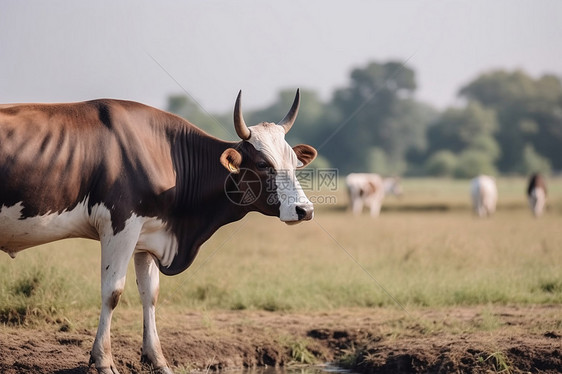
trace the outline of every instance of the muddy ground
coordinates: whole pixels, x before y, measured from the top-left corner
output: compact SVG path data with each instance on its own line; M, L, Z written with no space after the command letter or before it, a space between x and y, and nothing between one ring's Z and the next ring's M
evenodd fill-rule
M159 329L164 351L175 372L184 373L199 370L229 369L267 365L288 367L312 360L317 363L338 362L364 373L456 373L517 372L550 373L562 372L562 306L512 307L487 307L477 307L410 311L383 309L340 310L331 312L289 313L251 311L227 312L195 312L183 313L160 310ZM88 367L89 353L96 329L85 329L75 325L68 331L55 323L46 325L21 327L7 326L0 327L0 373L95 373L94 367ZM150 371L140 364L140 348L142 336L140 314L117 317L113 325L113 353L120 373L145 373Z

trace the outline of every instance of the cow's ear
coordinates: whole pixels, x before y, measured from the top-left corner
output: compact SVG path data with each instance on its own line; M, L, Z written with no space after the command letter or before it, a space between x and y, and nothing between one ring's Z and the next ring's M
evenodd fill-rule
M236 150L232 148L227 148L222 154L220 158L221 164L230 172L236 174L240 172L240 166L242 162L242 155Z
M317 151L312 147L308 145L301 144L293 147L293 151L294 151L298 159L297 168L301 168L306 166L312 162L317 156Z

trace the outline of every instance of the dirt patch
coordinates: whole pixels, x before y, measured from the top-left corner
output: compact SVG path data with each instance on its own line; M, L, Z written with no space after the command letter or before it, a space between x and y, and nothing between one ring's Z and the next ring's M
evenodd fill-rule
M460 372L467 373L508 372L556 373L562 371L562 306L523 307L487 307L435 310L418 310L408 313L399 310L379 309L344 310L308 313L228 312L175 313L167 310L159 311L160 337L169 362L178 373L198 370L236 368L262 366L288 366L298 363L317 362L336 362L363 373L395 373ZM95 373L94 367L88 367L89 353L95 334L94 330L59 331L60 327L52 325L42 328L16 327L0 327L0 373ZM141 373L150 372L140 364L142 332L138 329L140 314L127 312L127 317L121 317L114 323L113 340L113 352L116 363L122 373Z

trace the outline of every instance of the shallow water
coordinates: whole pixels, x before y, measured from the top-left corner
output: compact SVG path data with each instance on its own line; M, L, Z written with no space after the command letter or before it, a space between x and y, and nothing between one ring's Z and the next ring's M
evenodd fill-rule
M232 370L224 371L230 374L299 374L354 374L354 372L335 366L326 364L324 365L297 366L281 367L261 367L248 369L236 370Z

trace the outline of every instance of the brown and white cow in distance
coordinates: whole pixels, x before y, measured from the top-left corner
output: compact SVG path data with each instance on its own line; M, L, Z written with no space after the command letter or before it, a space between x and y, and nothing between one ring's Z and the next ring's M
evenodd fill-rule
M102 301L99 325L91 353L91 361L100 373L117 373L111 352L110 335L111 316L123 290L128 263L133 256L143 308L143 335L142 358L163 374L171 372L162 353L155 323L155 308L159 285L159 272L174 276L189 267L202 244L221 226L239 220L253 210L289 223L313 219L313 206L304 194L295 176L295 168L307 165L316 157L316 150L308 145L289 146L284 138L296 119L299 105L299 91L288 114L279 124L265 122L247 128L242 115L239 94L235 104L234 119L236 132L242 140L238 142L226 142L210 136L180 117L134 102L107 99L65 104L21 104L0 106L0 248L12 257L25 248L61 239L75 237L96 239L101 242L101 285Z
M352 173L346 176L346 182L350 203L351 211L356 215L361 214L364 206L369 207L371 217L378 217L381 209L383 200L386 195L392 195L401 196L402 190L398 178L382 178L379 174L369 173Z
M542 216L546 204L547 192L546 183L544 179L541 174L536 173L536 174L531 175L526 192L531 210L536 217Z

